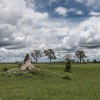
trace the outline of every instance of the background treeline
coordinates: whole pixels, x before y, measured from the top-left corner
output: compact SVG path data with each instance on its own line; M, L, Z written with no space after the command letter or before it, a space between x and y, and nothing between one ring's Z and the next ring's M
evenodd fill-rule
M64 55L63 60L59 61L61 60L57 61L57 59L56 61L57 57L54 50L52 49L46 49L48 50L44 50L42 53L40 50L34 50L31 54L30 56L32 57L30 59L33 64L36 63L56 63L54 64L59 63L63 63L67 61L68 59L72 62L70 63L84 63L82 64L87 63L100 63L100 61L95 60L97 59L89 60L87 56L86 56L84 51L77 51L76 50L75 55L76 56L72 57L70 53L65 54L65 57ZM38 61L41 57L45 56L47 57L48 60L49 58L49 62L44 60L43 62L40 62ZM23 63L23 61L17 61L13 62L0 62L0 63L4 64L2 63L7 63L11 64L16 63ZM72 59L73 57L75 59ZM61 53L63 52L58 52ZM86 58L85 60L83 59Z

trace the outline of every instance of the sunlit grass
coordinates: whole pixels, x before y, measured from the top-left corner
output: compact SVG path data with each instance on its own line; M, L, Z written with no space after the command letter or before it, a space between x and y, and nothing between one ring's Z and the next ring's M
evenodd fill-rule
M39 70L38 74L31 74L27 71L22 75L10 75L12 76L3 75L4 72L3 72L2 68L6 66L8 69L17 68L19 67L15 64L0 64L0 99L3 100L100 100L100 64L78 64L72 65L72 68L71 73L65 72L64 71L65 64L35 64L35 65Z

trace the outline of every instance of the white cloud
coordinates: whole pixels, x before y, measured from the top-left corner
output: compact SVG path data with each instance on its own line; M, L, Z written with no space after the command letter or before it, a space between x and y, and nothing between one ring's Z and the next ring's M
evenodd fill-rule
M74 0L77 2L83 3L84 0Z
M84 13L80 10L76 12L76 15L84 15Z
M90 9L94 9L99 10L100 6L100 0L76 0L74 1L81 3L83 3L87 6L92 8Z
M35 12L34 9L27 8L26 5L25 1L23 0L9 0L9 2L6 0L4 0L0 2L0 11L1 9L0 14L0 22L3 23L5 22L6 23L14 25L20 23L21 23L21 24L26 22L26 25L28 23L32 23L32 24L36 22L44 19L48 17L48 13L47 12L43 13Z
M59 13L58 14L63 16L64 17L65 17L67 13L67 9L64 7L59 7L55 9L55 12Z
M89 18L85 20L79 22L76 20L72 21L72 19L68 20L70 19L63 20L65 19L50 19L48 13L46 12L43 13L37 12L33 9L27 7L25 2L23 1L25 0L0 0L0 45L0 55L1 55L7 58L16 56L15 57L15 60L17 55L20 56L19 54L24 54L27 52L31 52L35 49L38 49L42 51L46 49L51 48L55 50L67 50L75 52L75 50L77 50L81 49L85 50L93 48L99 48L100 46L100 18L96 12L91 12L90 15L94 15ZM85 13L81 11L74 8L68 9L62 7L59 9L55 9L55 11L59 14L63 16L65 16L70 12L72 12L76 14L81 14ZM96 16L98 17L93 17Z
M52 3L55 3L59 0L49 0L48 5L52 5Z
M99 45L100 40L96 38L99 37L100 37L99 33L100 31L100 27L99 29L100 25L100 18L98 17L93 17L85 21L80 25L79 30L82 30L82 33L81 31L79 42L78 40L79 45L87 48L96 48L100 47L100 43Z
M27 6L33 9L35 8L35 0L25 0L26 4L26 6Z
M25 48L20 48L19 44L18 47L19 49L15 51L16 47L15 45L7 47L3 47L2 51L4 48L5 53L7 52L11 52L17 54L22 53L22 54L27 52L31 52L35 49L38 49L42 51L46 49L51 48L55 50L56 51L61 50L59 51L68 50L70 52L75 52L77 50L84 50L87 54L88 50L88 49L92 49L97 50L94 48L96 48L100 47L100 33L100 18L98 17L92 17L88 19L87 19L82 22L78 23L77 22L77 21L72 23L72 25L74 24L77 26L72 26L69 27L68 23L71 21L67 21L66 24L62 25L61 23L63 23L62 20L56 21L56 19L53 20L53 21L49 19L42 22L36 24L38 25L42 23L44 23L46 24L42 24L42 26L41 27L36 29L31 29L30 31L26 28L27 27L23 28L23 33L22 33L18 35L16 34L11 36L15 37L17 38L14 38L17 42L20 41L24 44L26 44L26 48L24 45ZM50 26L46 28L44 27L49 23ZM93 50L91 51L92 53L93 51ZM4 37L6 36L1 36ZM30 33L27 33L28 32ZM6 38L5 39L6 41ZM11 49L12 48L14 49ZM77 25L76 24L77 23Z
M100 13L98 12L93 12L92 10L89 14L89 15L94 16L100 16Z
M87 3L87 5L90 5L96 2L97 1L99 0L75 0L76 2L83 3Z
M72 8L68 9L64 7L59 7L55 9L55 12L59 13L58 14L63 16L64 18L67 14L68 16L68 13L72 13L76 15L85 15L83 14L85 13L80 10L75 9L77 8Z
M47 17L48 19L48 13L46 12L42 13L38 12L35 12L34 9L30 9L32 8L27 7L26 2L23 0L4 0L2 1L0 0L0 28L0 44L1 48L3 46L8 46L5 48L19 48L23 47L22 48L26 46L26 42L27 44L32 43L28 40L32 40L30 35L30 37L26 34L34 34L32 28L35 24L41 21L46 19ZM29 2L28 0L27 3ZM31 1L33 0L29 0Z

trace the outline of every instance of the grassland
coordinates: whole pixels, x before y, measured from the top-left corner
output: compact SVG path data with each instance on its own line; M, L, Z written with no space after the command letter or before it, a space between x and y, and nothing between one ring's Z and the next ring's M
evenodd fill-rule
M4 73L2 69L5 67L9 68L7 69L17 68L19 67L15 64L0 64L0 100L100 100L100 64L76 64L72 65L72 68L71 73L65 72L64 71L65 64L36 64L35 66L41 70L36 74L26 73L22 75L6 75L2 74Z

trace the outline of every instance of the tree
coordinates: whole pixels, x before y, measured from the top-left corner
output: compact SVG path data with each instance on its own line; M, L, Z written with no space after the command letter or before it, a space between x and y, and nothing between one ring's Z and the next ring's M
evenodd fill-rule
M40 50L34 50L33 54L32 52L31 55L35 60L37 64L38 59L43 56L42 55L42 54Z
M84 60L84 59L86 56L84 51L76 51L75 53L76 57L80 60L80 64L82 60L83 62Z
M64 58L66 62L70 60L71 60L71 54L68 54L64 56Z
M51 49L46 50L44 52L45 56L47 56L50 60L50 64L52 59L56 59L55 52Z
M97 60L95 59L94 58L93 63L97 63Z
M88 64L90 62L88 58L87 60Z

